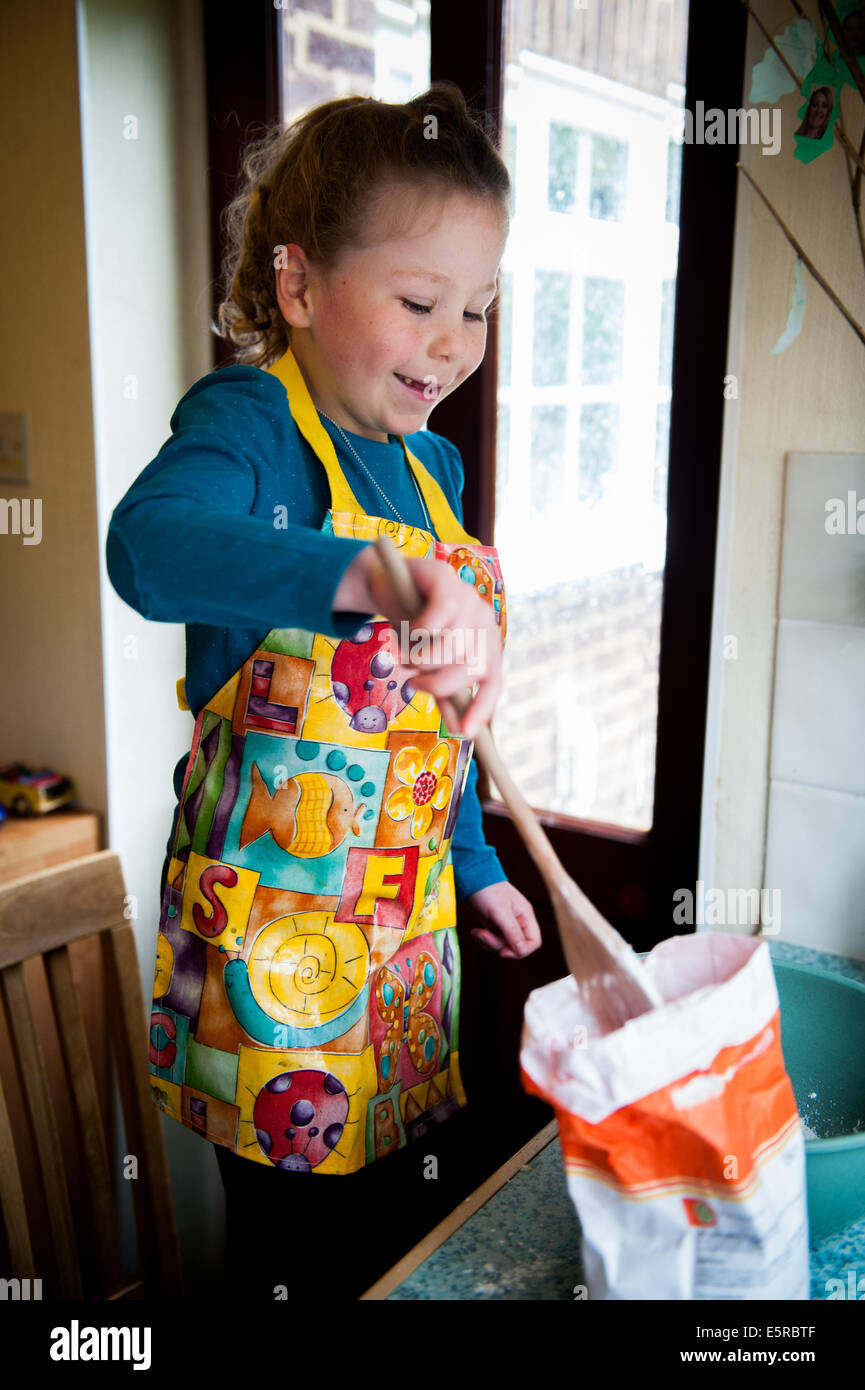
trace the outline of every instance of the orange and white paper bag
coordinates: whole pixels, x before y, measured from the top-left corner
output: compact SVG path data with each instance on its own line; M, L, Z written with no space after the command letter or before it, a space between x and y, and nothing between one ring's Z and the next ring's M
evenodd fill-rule
M582 1227L584 1269L590 1299L683 1299L800 1300L810 1297L804 1135L781 1050L778 996L767 942L716 932L667 939L643 963L665 1003L604 1037L571 976L531 992L525 1004L520 1071L524 1088L548 1101L556 1110L569 1190Z

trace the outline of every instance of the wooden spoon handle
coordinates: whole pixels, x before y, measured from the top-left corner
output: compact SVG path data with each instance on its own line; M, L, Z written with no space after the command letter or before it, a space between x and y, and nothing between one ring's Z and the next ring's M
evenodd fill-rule
M639 965L629 945L586 896L565 870L535 814L514 782L494 744L490 728L484 725L475 736L474 743L479 759L495 782L521 836L551 896L566 959L578 982L586 979L593 966L592 955L586 946L592 937L603 946L613 967L635 976ZM384 569L402 605L411 618L419 616L424 605L405 559L387 536L380 536L374 541ZM639 988L631 991L636 1003L631 1011L636 1014L660 1000L650 996L644 983L639 982ZM473 699L467 690L450 697L462 717ZM599 997L604 1002L605 986Z

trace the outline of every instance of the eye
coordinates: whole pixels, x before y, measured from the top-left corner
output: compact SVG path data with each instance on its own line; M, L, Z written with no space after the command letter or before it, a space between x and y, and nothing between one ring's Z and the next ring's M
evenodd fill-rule
M485 317L484 313L477 314L466 311L464 315L465 318L471 321L478 322L485 322Z
M421 305L406 299L402 299L401 301L411 312L418 313L427 313L431 312L431 306Z

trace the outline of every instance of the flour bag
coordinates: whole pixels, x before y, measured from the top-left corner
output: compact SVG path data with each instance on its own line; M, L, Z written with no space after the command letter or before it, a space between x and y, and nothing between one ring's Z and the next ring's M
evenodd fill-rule
M668 938L645 957L644 968L657 987L664 1005L604 1035L571 976L531 992L526 1002L520 1060L523 1087L555 1107L569 1191L581 1225L584 1268L588 1298L602 1300L805 1300L810 1296L804 1134L781 1051L779 1001L767 942L718 932Z

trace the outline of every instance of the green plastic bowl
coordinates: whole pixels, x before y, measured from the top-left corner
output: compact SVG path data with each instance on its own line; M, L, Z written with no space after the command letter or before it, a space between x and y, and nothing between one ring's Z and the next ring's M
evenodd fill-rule
M821 1137L805 1141L807 1196L811 1244L816 1243L865 1217L865 985L821 970L772 958L780 1002L781 1040L786 1067L803 1121Z

